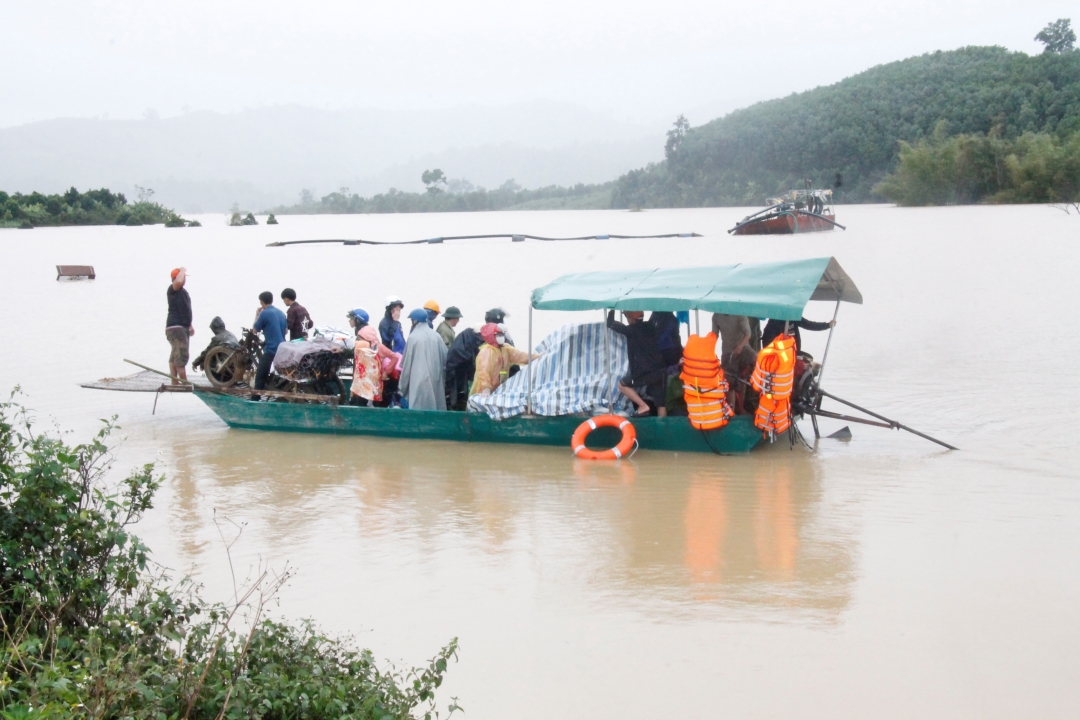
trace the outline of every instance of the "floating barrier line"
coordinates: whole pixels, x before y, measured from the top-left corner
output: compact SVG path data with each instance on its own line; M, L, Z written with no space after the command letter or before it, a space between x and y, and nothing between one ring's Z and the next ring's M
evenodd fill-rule
M703 237L696 233L670 233L653 235L627 235L603 234L599 235L557 238L522 234L496 234L448 236L396 242L359 239L321 239L273 242L267 244L267 247L280 247L290 245L313 244L338 243L345 245L404 245L439 244L449 241L479 239L510 238L514 242L522 242L527 239L547 242L593 240L624 239L653 239Z

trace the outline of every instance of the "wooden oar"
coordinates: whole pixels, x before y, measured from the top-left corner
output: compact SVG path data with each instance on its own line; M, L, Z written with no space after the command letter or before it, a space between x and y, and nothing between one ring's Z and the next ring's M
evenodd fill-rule
M831 394L819 388L817 391L822 396L827 397L887 423L889 427L896 429L901 429L916 435L947 448L951 450L958 450L958 448L949 444L934 438L895 421Z

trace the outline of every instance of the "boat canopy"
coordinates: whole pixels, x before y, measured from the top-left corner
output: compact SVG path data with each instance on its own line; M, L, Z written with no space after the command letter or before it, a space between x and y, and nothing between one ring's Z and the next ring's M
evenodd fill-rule
M563 276L532 292L532 307L541 310L579 311L593 309L608 309L650 311L681 311L694 309L727 314L797 321L810 300L841 301L862 304L862 296L851 279L833 257L789 261L704 267L576 273Z

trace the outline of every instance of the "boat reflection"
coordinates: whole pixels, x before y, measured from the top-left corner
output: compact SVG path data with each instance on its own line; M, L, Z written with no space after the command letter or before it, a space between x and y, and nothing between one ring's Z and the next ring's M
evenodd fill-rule
M774 619L784 621L793 610L829 622L848 605L853 571L854 535L823 502L819 463L809 454L776 447L746 458L642 453L630 462L584 462L560 451L496 445L463 445L265 433L228 430L218 440L176 447L174 513L177 535L193 536L196 524L208 525L213 510L247 521L270 551L303 566L305 554L325 553L328 547L353 563L373 558L406 568L416 562L460 562L499 567L526 556L533 564L537 581L573 585L585 594L664 615L710 610L778 610ZM182 548L198 564L202 546L189 542Z

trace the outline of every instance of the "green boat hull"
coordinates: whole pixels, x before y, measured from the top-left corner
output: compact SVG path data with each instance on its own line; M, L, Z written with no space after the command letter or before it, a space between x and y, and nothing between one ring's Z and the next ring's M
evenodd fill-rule
M523 416L497 421L482 413L448 412L266 402L256 402L224 394L196 392L197 396L230 427L276 431L378 436L409 439L563 446L569 448L572 434L584 419L572 416ZM684 452L717 452L723 454L746 454L762 440L761 431L754 427L752 416L737 416L723 428L706 433L693 429L685 417L652 417L633 420L641 449Z

